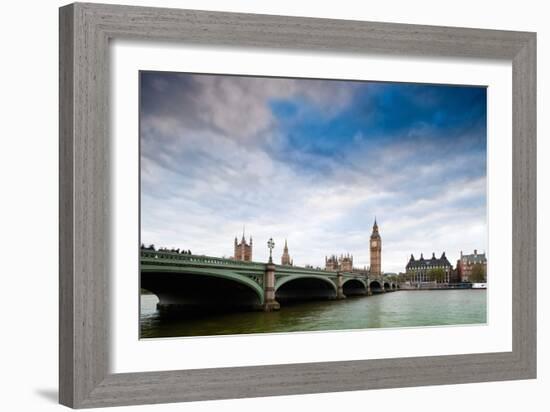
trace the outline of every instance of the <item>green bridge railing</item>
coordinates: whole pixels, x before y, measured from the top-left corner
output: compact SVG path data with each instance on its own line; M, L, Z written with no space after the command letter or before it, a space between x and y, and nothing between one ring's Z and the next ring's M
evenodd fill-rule
M266 263L256 262L250 262L202 255L184 254L175 252L163 251L157 251L142 249L140 252L142 262L147 263L153 263L163 265L167 264L179 266L196 265L203 265L236 266L242 268L260 270L265 270ZM277 273L281 274L285 273L294 273L299 272L303 273L320 274L331 276L336 276L336 272L324 270L325 269L294 266L275 265ZM365 273L357 272L344 272L344 276L366 277Z
M169 260L169 261L185 263L198 264L234 265L245 266L252 268L264 268L265 264L258 262L249 262L223 258L202 255L184 254L173 252L156 251L146 250L141 250L141 259Z

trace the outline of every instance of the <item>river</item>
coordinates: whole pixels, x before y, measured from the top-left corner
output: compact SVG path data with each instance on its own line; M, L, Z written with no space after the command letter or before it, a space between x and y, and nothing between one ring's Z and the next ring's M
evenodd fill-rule
M486 290L428 290L424 291L400 291L366 297L356 297L340 300L297 303L281 307L280 311L267 313L261 312L247 312L220 314L213 314L188 318L168 318L160 316L156 308L157 299L155 295L141 294L141 314L140 325L142 338L197 336L257 333L355 329L394 327L408 327L486 323Z

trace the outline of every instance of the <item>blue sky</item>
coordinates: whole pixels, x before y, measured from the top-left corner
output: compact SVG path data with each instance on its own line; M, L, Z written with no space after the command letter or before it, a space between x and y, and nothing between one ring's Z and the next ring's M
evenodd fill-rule
M254 241L254 260L265 261L268 254L266 243L270 236L276 241L274 255L278 261L286 238L295 264L324 265L324 255L352 253L357 267L369 266L368 241L375 215L378 221L382 238L382 269L387 272L402 272L410 254L430 256L444 251L454 264L461 251L486 250L486 88L477 87L327 80L266 78L155 72L141 72L141 234L143 243L190 249L195 253L218 256L232 256L234 236L242 236L243 224Z

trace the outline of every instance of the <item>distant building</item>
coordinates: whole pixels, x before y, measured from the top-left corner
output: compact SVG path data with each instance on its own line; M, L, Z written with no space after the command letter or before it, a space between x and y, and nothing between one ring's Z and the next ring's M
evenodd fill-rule
M486 274L487 266L486 253L478 254L476 248L473 254L464 255L462 251L460 253L460 258L457 262L457 274L459 282L469 282L470 276L471 276L474 265L481 264Z
M325 270L332 271L338 271L339 266L338 262L338 258L334 255L333 255L329 257L325 256Z
M287 241L285 238L285 244L283 254L281 258L281 265L289 266L293 266L293 260L290 258L288 248Z
M458 272L458 267L452 269L450 277L450 283L451 283L455 284L460 282L460 280Z
M340 257L333 255L329 257L325 257L325 270L331 271L352 272L353 270L353 256L349 254L344 255L340 255Z
M370 275L373 277L380 277L381 273L381 238L379 233L379 229L375 218L371 236L370 237Z
M436 269L443 269L444 275L443 283L451 283L453 268L443 252L440 258L435 258L435 253L433 253L431 259L424 259L422 253L420 259L416 260L412 254L406 266L406 277L413 283L418 283L433 282L437 280L431 277L431 270Z
M340 271L347 272L352 272L353 270L353 256L348 254L346 256L342 256L340 259Z
M234 242L234 254L233 259L241 261L252 261L252 236L248 244L245 239L245 238L244 229L243 234L239 244L236 236Z

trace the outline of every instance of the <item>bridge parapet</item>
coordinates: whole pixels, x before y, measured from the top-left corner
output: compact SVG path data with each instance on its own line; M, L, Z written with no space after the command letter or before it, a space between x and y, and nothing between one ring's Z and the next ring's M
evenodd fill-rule
M238 260L203 255L183 254L175 252L170 252L146 250L141 250L141 260L145 263L159 263L159 261L166 261L172 264L178 265L178 263L184 265L219 265L243 268L248 269L265 270L268 263L242 261ZM321 275L329 277L337 277L338 272L321 269L311 268L296 266L274 265L276 275L299 274ZM364 274L356 272L340 272L346 278L350 277L357 278L361 277L365 278Z
M174 252L165 252L142 250L141 253L141 260L143 261L156 262L165 260L175 263L198 265L215 265L236 266L257 269L265 269L266 264L257 262L251 262L239 261L232 259L221 258L203 255L181 254Z

